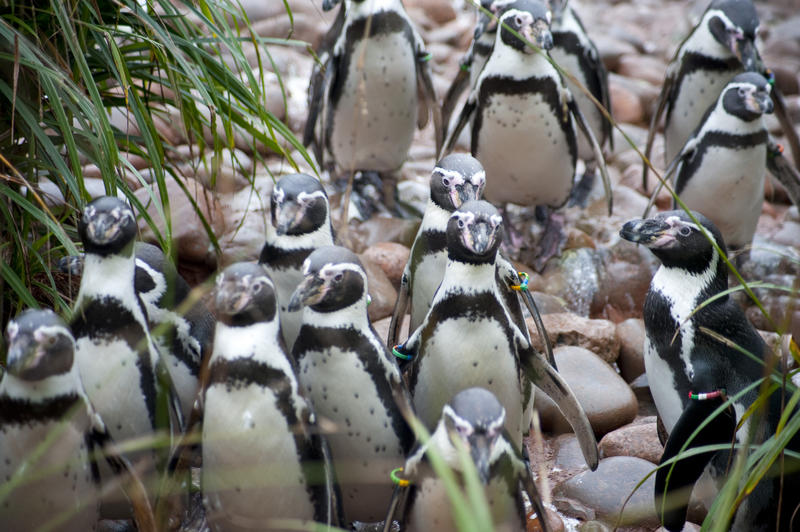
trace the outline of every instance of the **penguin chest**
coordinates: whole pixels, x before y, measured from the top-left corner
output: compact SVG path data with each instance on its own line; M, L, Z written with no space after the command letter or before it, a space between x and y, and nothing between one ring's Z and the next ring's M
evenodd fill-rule
M511 341L506 327L500 322L489 317L478 320L463 316L448 319L435 323L430 334L423 336L419 351L418 369L411 391L417 416L431 429L436 425L445 404L458 392L469 387L483 387L494 393L506 410L506 428L512 436L516 435L515 444L521 444L523 396L518 368L516 351ZM431 312L436 313L436 306Z
M4 484L16 480L22 466L26 468L19 484L0 503L0 521L4 530L36 530L43 529L63 531L82 530L94 530L98 517L98 493L88 461L88 452L85 438L86 428L67 421L32 422L28 424L7 424L0 429L0 481ZM34 458L34 454L43 450L43 455ZM59 520L68 515L64 523ZM59 526L50 527L60 522Z
M563 123L564 117L560 111L555 114L542 93L533 92L510 94L497 92L488 95L484 104L479 105L478 116L474 122L472 141L473 155L480 160L489 176L484 194L485 198L494 203L512 203L522 205L545 205L555 207L561 206L567 199L571 190L576 160L574 150L569 150L576 142L571 116L567 115L567 124Z
M409 331L414 332L423 321L429 310L435 294L442 280L447 261L446 251L440 251L426 254L422 257L413 273L413 278L411 300L411 318Z
M724 70L720 71L698 69L684 76L678 82L678 87L674 90L675 97L668 110L669 116L665 126L665 164L669 164L680 152L682 148L698 126L708 108L714 104L723 88L739 71Z
M283 409L288 408L294 413L293 406L280 404L286 399L277 397L272 388L238 383L215 383L208 388L206 395L203 430L203 459L202 482L205 504L209 521L214 525L220 527L259 523L272 518L314 520L314 507L310 498L297 444L302 434L294 434L295 427L290 426Z
M766 146L762 144L753 147L736 149L723 146L712 146L707 149L700 164L688 180L680 195L689 208L703 213L718 227L729 247L738 248L749 244L752 240L762 208L765 174Z
M338 74L344 77L340 92L333 95L334 104L331 110L331 125L329 143L333 155L338 165L344 169L391 171L398 169L404 162L413 138L417 117L417 86L415 50L404 31L393 33L385 33L360 41L345 58L346 70Z
M386 406L392 404L392 397L382 397L379 390L388 390L388 385L379 387L378 380L385 379L382 367L379 373L370 373L356 353L337 347L328 347L318 351L307 351L299 360L299 376L301 387L311 402L320 423L324 426L324 420L332 424L332 432L327 435L335 470L341 487L345 514L348 519L369 522L383 519L392 491L390 472L404 460L404 454L400 439L395 432L391 413Z
M661 357L650 339L645 337L644 356L645 369L651 393L658 412L666 429L667 433L671 432L683 412L684 406L684 398L680 393L676 380L675 368L671 366L667 360Z

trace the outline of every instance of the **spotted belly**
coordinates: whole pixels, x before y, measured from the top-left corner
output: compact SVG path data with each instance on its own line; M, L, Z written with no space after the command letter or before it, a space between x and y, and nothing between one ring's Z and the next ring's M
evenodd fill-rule
M349 57L347 72L339 73L345 77L338 101L332 106L330 119L332 127L329 142L333 156L339 166L344 169L383 171L392 171L400 168L407 156L416 126L418 102L417 95L416 61L414 48L402 32L379 35L366 40L355 47Z
M473 138L474 155L483 165L488 177L484 197L493 203L511 203L528 206L539 205L558 207L566 202L572 188L576 160L570 153L569 146L575 139L569 139L561 127L560 117L555 115L539 93L520 95L491 94L485 107L479 108L480 120L476 120ZM568 133L574 137L574 128L571 124Z
M423 338L420 349L420 360L416 383L411 391L417 415L428 428L432 430L440 417L443 407L457 393L469 387L483 387L494 393L506 411L505 427L515 439L514 444L521 447L524 400L514 352L511 352L505 329L497 321L485 319L478 323L466 318L456 318L437 323L430 334Z
M202 482L207 517L212 527L227 530L251 530L261 527L271 519L295 519L308 522L314 520L314 506L309 494L294 435L278 405L278 399L272 389L254 385L245 385L229 388L223 383L210 386L206 393L203 429L203 459Z

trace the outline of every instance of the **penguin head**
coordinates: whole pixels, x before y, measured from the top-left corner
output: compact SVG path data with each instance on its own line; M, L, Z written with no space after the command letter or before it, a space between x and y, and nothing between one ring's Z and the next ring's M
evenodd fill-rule
M515 0L480 0L480 6L478 8L478 16L473 36L473 40L477 40L485 33L492 33L496 32L498 19L497 14L499 8Z
M343 309L367 298L367 277L363 266L356 255L348 249L338 246L324 246L315 250L308 256L303 265L303 280L293 294L287 309L292 312L307 306L318 312L331 312Z
M451 259L471 264L481 264L494 262L502 237L503 220L497 209L488 202L483 200L467 201L449 217L446 233L448 256Z
M683 209L658 213L653 218L632 220L625 223L620 231L620 236L626 240L646 246L668 267L683 269L693 273L705 272L718 253L698 226ZM727 251L721 234L714 224L699 212L691 212L706 230L723 252Z
M505 410L494 394L483 388L474 387L463 390L456 394L443 408L442 415L442 421L451 441L460 440L468 450L478 472L479 477L484 484L489 483L493 455L497 444L503 435L505 419Z
M324 11L329 11L332 9L342 1L340 0L323 0L322 5L323 12Z
M568 9L568 0L550 0L548 3L550 8L552 12L552 21L560 21L562 17L564 12Z
M7 323L5 335L8 349L7 358L7 368L9 373L25 381L39 381L51 376L67 373L73 366L75 342L72 333L64 321L51 310L28 309Z
M78 224L78 230L85 252L102 256L106 256L123 253L128 254L132 253L133 248L132 244L137 232L136 218L132 210L125 202L114 196L104 196L96 199L89 203L84 209Z
M754 72L748 72L737 75L725 88L722 94L722 104L725 111L745 121L751 121L757 119L765 113L772 113L774 108L771 96L771 86L767 80L759 74Z
M752 0L714 0L709 6L704 17L707 22L708 29L716 41L730 50L732 54L738 58L746 71L756 70L758 55L755 45L756 34L759 26L759 18Z
M312 233L325 226L330 224L328 198L319 180L309 175L298 173L282 177L274 186L271 197L271 222L278 235L298 236Z
M84 259L83 255L70 255L59 258L56 267L59 272L75 276L79 276L82 275Z
M485 183L485 172L479 161L470 155L461 153L454 153L444 157L438 162L431 175L430 182L430 191L431 199L435 204L448 212L452 212L461 206L464 202L481 198Z
M498 9L501 29L499 38L504 44L521 52L529 54L535 53L536 50L527 44L529 42L544 50L550 50L553 46L553 40L550 25L552 15L546 5L539 0L516 0ZM520 35L524 40L517 37L514 32Z
M256 263L246 262L233 263L223 270L216 279L215 296L215 306L218 320L229 326L245 326L262 322L270 322L275 319L277 311L277 302L274 285L264 266Z

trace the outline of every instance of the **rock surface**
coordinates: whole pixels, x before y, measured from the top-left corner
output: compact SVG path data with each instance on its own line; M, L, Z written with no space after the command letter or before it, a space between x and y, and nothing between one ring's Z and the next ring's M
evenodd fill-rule
M644 360L643 349L644 351L645 330L643 320L634 318L631 318L616 325L616 333L620 343L620 353L617 362L621 375L627 382L631 382L637 377L645 372Z
M568 313L543 314L542 320L552 345L565 345L581 347L592 352L608 363L616 362L620 349L620 342L616 334L614 324L606 320L588 319ZM534 347L541 351L543 347L543 343L531 318L526 321Z
M658 438L655 418L653 417L621 427L605 435L599 442L599 447L603 457L620 456L630 456L643 459L658 465L663 453L663 447Z

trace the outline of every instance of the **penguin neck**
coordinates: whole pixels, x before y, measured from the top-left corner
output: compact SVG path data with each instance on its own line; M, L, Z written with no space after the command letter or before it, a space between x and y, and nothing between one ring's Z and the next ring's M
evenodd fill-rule
M279 332L279 320L275 319L267 322L258 322L242 326L233 326L218 322L216 326L213 358L231 360L242 358L248 358L274 366L282 359L286 359L283 348L279 348L280 344Z
M496 276L495 278L496 265L495 261L481 264L472 264L466 263L456 260L449 259L447 263L443 279L440 287L437 293L437 300L440 293L442 295L453 293L467 293L488 292L496 290Z
M492 53L483 71L486 76L510 78L520 80L533 77L540 78L555 77L560 80L559 75L553 66L548 62L544 52L523 53L507 45L501 41L501 34L498 32Z
M431 231L446 232L447 224L452 213L448 211L429 198L420 226L419 232Z
M746 120L729 112L725 109L723 99L719 98L715 105L714 109L705 121L702 127L701 134L712 131L724 133L731 132L736 132L736 135L741 136L762 131L766 131L766 123L763 114L751 120Z
M36 402L62 395L84 395L80 382L77 366L73 364L72 368L67 372L55 375L36 381L29 381L21 379L7 372L3 376L0 385L0 394L12 398L23 399Z
M79 290L76 307L83 301L87 299L100 299L110 296L114 297L124 303L129 309L134 310L139 308L138 301L134 288L135 260L132 253L128 255L117 254L106 256L101 256L90 253L85 255L82 278Z
M692 308L708 297L719 293L727 289L727 272L725 263L720 258L718 253L714 251L708 264L705 269L697 271L691 271L683 267L662 265L657 271L652 281L652 289L668 297L674 302L683 301ZM724 302L729 296L725 296L717 302Z
M324 246L333 245L333 236L331 228L330 217L326 216L325 222L318 228L312 232L299 235L279 235L275 230L271 223L267 223L267 242L276 248L286 251L305 250L314 249Z
M709 21L714 17L720 15L719 11L709 11L704 14L703 18L696 28L688 38L682 48L682 55L688 52L690 52L710 58L725 61L736 58L736 56L725 46L715 39L709 28Z
M345 328L352 327L358 330L370 329L371 325L368 316L366 296L362 295L357 301L343 308L328 312L321 312L308 306L303 309L303 325L307 324L315 327L326 328Z
M355 2L351 0L345 0L345 6L346 14L354 18L362 18L381 11L402 11L403 7L400 0L368 0L361 2Z

